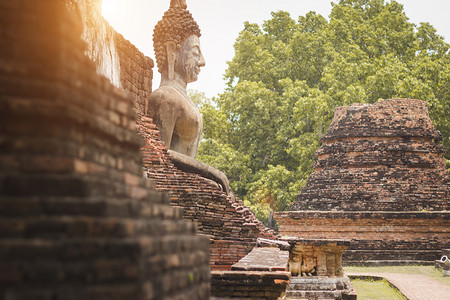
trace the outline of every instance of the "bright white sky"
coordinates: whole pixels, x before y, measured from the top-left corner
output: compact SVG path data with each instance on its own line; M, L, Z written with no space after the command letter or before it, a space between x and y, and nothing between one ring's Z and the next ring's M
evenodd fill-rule
M281 10L288 11L294 20L312 10L327 18L330 14L332 0L187 0L188 9L200 27L202 35L201 44L206 63L200 74L198 81L188 85L188 89L194 89L205 93L207 97L213 97L224 91L225 83L223 76L227 67L226 62L231 60L234 55L234 43L245 22L257 23L261 25L263 21L271 18L270 12ZM170 0L103 0L103 14L112 26L146 55L154 59L152 40L153 29L169 6ZM411 22L417 24L421 22L429 22L436 28L439 35L444 36L446 42L450 44L450 0L396 0L404 5L404 9ZM160 76L155 66L153 89L158 88ZM335 4L340 0L334 0Z

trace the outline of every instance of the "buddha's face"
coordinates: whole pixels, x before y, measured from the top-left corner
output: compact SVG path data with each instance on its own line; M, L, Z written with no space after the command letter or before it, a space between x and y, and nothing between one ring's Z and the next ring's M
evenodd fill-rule
M198 78L199 73L201 67L205 66L205 61L200 48L199 38L195 35L190 35L184 42L179 50L175 65L175 73L176 71L186 83L195 82Z

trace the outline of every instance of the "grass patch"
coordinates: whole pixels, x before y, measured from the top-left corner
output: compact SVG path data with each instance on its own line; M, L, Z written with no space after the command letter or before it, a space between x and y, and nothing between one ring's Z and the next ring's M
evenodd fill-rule
M357 293L358 300L384 300L388 299L393 300L408 300L396 289L391 287L386 280L379 280L375 281L355 279L351 281Z
M344 272L347 273L395 273L412 274L425 275L437 280L443 283L450 285L450 277L443 277L442 271L439 271L432 266L392 266L370 267L354 267L348 266L350 267L344 267Z

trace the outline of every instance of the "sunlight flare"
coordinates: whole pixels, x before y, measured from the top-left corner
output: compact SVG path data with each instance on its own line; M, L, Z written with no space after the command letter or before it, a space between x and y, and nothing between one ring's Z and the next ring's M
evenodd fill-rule
M120 11L120 1L122 0L103 0L102 3L102 14L107 20L114 19L114 17L118 15Z

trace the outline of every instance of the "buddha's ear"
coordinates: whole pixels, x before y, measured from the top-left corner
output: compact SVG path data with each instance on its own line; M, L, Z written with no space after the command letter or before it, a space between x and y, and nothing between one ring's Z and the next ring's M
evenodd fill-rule
M176 55L176 44L173 42L170 41L165 43L167 54L167 58L168 76L169 80L173 80L174 78L174 70Z

